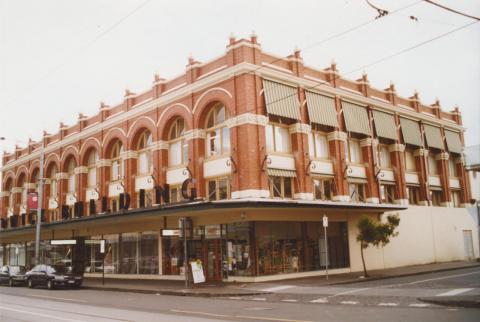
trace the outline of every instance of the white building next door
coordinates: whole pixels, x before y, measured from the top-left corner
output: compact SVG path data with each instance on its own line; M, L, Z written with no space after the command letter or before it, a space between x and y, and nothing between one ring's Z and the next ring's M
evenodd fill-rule
M470 230L463 230L464 243L465 257L466 260L474 260L473 242L472 235L472 231Z

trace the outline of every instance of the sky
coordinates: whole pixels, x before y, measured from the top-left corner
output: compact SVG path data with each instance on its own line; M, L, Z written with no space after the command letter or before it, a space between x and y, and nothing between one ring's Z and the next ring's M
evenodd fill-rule
M449 111L458 104L466 130L466 145L480 144L480 22L420 47L367 67L371 63L474 21L420 1L412 0L369 0L375 5L391 12L386 16L338 37L325 41L338 33L374 19L378 15L364 0L336 1L266 1L260 0L224 1L96 0L69 1L59 0L0 0L0 136L7 139L0 143L0 150L13 151L15 143L24 147L29 138L40 140L43 132L57 133L60 121L70 125L76 124L79 112L88 115L96 114L102 101L112 106L121 102L126 88L136 93L149 89L156 73L168 79L184 73L189 54L201 62L223 55L231 32L238 38L247 38L254 30L264 51L286 57L297 47L301 49L305 65L326 69L333 59L344 78L357 79L366 71L373 87L384 89L393 81L400 96L409 97L417 90L423 103L430 105L438 98L444 110ZM480 16L480 0L435 0L442 4L476 16ZM397 12L392 11L408 5L412 6Z

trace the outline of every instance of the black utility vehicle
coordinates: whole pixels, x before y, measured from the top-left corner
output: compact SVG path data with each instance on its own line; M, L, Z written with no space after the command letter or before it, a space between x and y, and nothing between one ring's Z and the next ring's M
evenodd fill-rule
M34 267L33 269L26 273L26 278L28 286L32 288L38 285L42 285L47 287L49 289L53 289L59 286L65 286L77 288L81 286L83 280L82 275L75 272L71 268L64 265L45 265L41 264Z
M24 285L26 280L26 276L25 275L26 271L24 266L12 265L5 265L1 268L0 275L0 284L8 284L9 286L20 285Z

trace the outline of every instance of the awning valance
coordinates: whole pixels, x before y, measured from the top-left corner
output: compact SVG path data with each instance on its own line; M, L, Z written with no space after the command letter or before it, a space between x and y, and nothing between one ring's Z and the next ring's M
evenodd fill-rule
M267 173L269 176L280 177L296 177L296 172L293 170L278 169L269 168L267 169Z
M335 98L307 91L306 92L306 97L307 105L310 121L321 125L325 125L333 127L338 127L337 113L335 106Z
M263 78L263 83L265 100L267 112L269 114L275 115L292 119L300 119L300 104L298 99L297 88L264 79Z
M380 137L393 140L397 140L397 134L395 120L393 114L385 113L377 110L373 110L373 117L375 125L376 132L378 137Z
M432 125L424 124L424 128L427 145L431 148L444 149L444 147L441 133L440 128Z
M445 130L445 136L447 145L449 152L461 154L462 152L462 145L460 137L460 133L451 131L449 130Z
M419 126L419 123L416 121L404 118L400 117L401 130L403 137L405 143L408 144L414 145L420 147L422 146L422 141L421 134Z
M352 103L346 101L342 101L342 108L344 116L347 131L362 134L369 136L371 135L370 133L369 120L367 110L365 107Z

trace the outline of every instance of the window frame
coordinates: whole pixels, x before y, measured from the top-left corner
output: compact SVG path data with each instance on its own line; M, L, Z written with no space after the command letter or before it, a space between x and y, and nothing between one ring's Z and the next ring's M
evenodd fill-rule
M99 155L97 151L94 149L92 149L88 157L87 162L87 188L92 189L96 189L98 186L98 180L97 163L99 159ZM93 185L91 181L93 172L95 173L94 178L95 176L95 182Z
M153 137L150 131L146 130L142 132L139 138L137 146L137 152L138 156L137 163L137 176L144 176L149 175L153 173L153 158L152 151L153 141ZM143 166L142 161L142 155L145 155L147 164L145 166L147 171L142 171Z
M309 153L312 159L323 160L330 160L331 156L329 148L328 134L324 132L315 130L313 130L308 134L309 146ZM317 138L321 137L325 139L326 147L325 145L325 150L328 154L325 156L321 156L319 155L319 151L317 151L317 141L319 146L320 146L322 141Z
M415 173L419 171L417 169L415 155L413 151L408 149L405 149L404 154L405 170L406 172ZM411 164L413 164L414 168L414 170L413 170L407 166ZM410 160L410 154L411 156L411 161L408 161L409 158ZM411 162L412 161L414 162Z
M292 150L292 142L290 133L289 129L289 125L284 124L277 122L268 122L268 123L265 127L265 132L266 145L267 153L277 154L282 155L290 155L293 153ZM288 151L279 151L278 148L277 140L276 135L276 128L284 130L287 132L288 141L287 143ZM270 149L268 139L267 130L268 132L270 128L271 130L271 137L272 141L271 148L273 149Z
M392 168L391 158L388 145L384 144L378 144L377 149L378 157L377 157L380 168L385 169L391 170ZM386 158L386 160L383 160L383 157L381 156L385 156ZM388 164L387 165L383 165L384 161Z
M346 159L348 164L359 165L364 165L363 154L362 148L360 142L360 140L355 138L348 138L346 141L345 146L345 150L347 158ZM353 141L357 147L358 145L358 152L359 160L353 161L352 160L352 152L351 148Z
M295 190L294 187L294 179L293 177L273 176L268 176L269 184L270 198L279 199L294 199ZM274 187L273 178L279 178L280 182L280 188L279 195L281 196L275 196L274 191ZM291 196L289 197L285 196L285 184L286 180L290 180Z
M322 177L316 176L312 178L313 188L313 195L315 200L329 201L333 200L333 192L334 178L332 177ZM330 196L328 197L325 192L325 186L329 181L330 186L330 190L329 192ZM317 198L317 185L320 189L319 194L320 192L321 198ZM319 185L315 184L315 180L319 182Z
M124 170L125 172L124 166L124 162L122 154L124 152L124 148L122 142L118 140L117 140L112 148L111 155L110 153L111 160L110 158L111 163L110 172L111 178L111 182L116 182L121 181L123 180L125 175ZM117 172L118 172L116 177L115 179L114 172L114 167L117 167Z
M168 139L168 168L175 168L184 166L188 163L189 159L188 146L188 142L185 138L185 122L183 118L179 117L178 116L172 124L169 130ZM172 161L173 158L171 157L174 144L179 144L180 162L173 164ZM180 124L182 124L181 130L180 128Z
M212 107L207 115L205 122L205 128L206 134L205 145L206 159L221 157L226 156L231 154L231 136L230 129L227 125L228 116L227 111L225 105L221 103L217 103ZM220 150L218 154L215 150L215 141L218 137L219 142L218 144ZM217 115L223 110L224 117L222 121L217 120ZM229 132L228 133L228 140L227 139L225 133ZM211 136L211 132L215 134L214 136ZM214 149L212 151L212 141ZM228 144L229 145L224 144L228 141Z
M231 199L231 180L230 176L220 176L222 177L217 177L205 179L206 189L206 196L207 200L213 201L216 200L226 200ZM224 181L222 180L226 180L227 194L226 198L220 198L220 181ZM211 196L209 184L211 183L214 182L215 184L215 198L211 198Z

